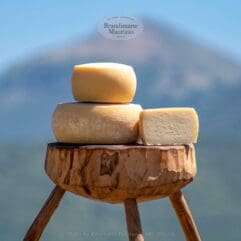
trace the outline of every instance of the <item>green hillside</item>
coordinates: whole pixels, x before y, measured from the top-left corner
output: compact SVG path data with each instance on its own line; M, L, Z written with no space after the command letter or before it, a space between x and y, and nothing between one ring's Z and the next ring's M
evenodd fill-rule
M241 198L240 185L241 181L240 172L241 139L236 140L218 139L201 140L197 147L197 154L198 174L193 183L186 187L184 191L200 230L203 240L238 241L241 235L240 225L241 215ZM45 174L44 167L45 143L41 143L34 145L19 145L1 146L0 153L0 162L1 166L0 177L0 192L3 194L0 199L1 214L0 219L0 239L5 241L20 240L36 214L54 186ZM55 241L94 240L127 240L124 211L122 205L109 205L104 203L87 200L68 193L64 198L59 208L50 222L41 240ZM167 199L140 204L143 229L146 234L145 240L150 241L154 239L169 241L185 241L175 216Z

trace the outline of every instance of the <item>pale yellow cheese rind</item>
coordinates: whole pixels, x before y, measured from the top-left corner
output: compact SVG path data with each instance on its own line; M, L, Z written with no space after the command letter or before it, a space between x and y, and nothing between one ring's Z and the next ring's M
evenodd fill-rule
M166 145L185 144L196 143L198 137L199 125L198 116L194 108L162 108L158 109L151 109L143 110L140 114L139 129L140 127L140 136L142 140L145 145Z
M75 100L80 101L88 102L111 103L127 103L132 102L135 94L136 88L136 76L134 71L132 67L127 65L115 63L88 63L90 64L75 65L72 76L72 92Z
M123 144L136 142L139 135L138 127L139 115L142 109L140 105L130 104L103 104L81 103L75 102L77 103L69 103L59 104L54 111L52 119L52 126L55 137L58 142L88 144Z

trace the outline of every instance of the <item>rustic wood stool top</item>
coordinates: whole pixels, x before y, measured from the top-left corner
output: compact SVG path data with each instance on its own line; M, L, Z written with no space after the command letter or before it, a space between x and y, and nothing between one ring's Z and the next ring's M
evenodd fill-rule
M50 179L56 184L56 186L25 236L24 240L39 240L40 236L63 196L65 191L69 191L84 197L113 204L123 203L125 208L127 226L130 241L139 241L144 240L138 209L137 202L148 201L169 196L171 202L180 222L187 240L190 241L197 241L201 240L197 229L185 199L180 189L192 181L196 174L196 168L195 149L193 145L163 146L123 145L85 145L54 143L48 143L45 164L45 170Z

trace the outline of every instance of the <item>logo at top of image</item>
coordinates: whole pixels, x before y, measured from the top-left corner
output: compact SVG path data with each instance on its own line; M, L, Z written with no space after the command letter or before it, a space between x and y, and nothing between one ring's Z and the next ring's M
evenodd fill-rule
M136 18L132 17L121 16L117 16L115 17L110 17L105 19L98 24L98 32L104 37L108 39L115 40L126 40L136 38L142 31L143 33L143 25L141 21Z

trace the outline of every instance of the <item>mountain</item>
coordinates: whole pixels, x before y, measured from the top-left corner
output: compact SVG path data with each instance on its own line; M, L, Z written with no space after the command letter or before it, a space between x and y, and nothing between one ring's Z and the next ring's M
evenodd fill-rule
M0 140L12 143L0 143L0 191L1 195L0 202L1 213L0 218L0 240L9 241L22 239L27 229L40 209L54 185L44 173L44 162L47 140L53 138L51 131L51 117L53 110L58 102L72 101L70 82L73 65L93 61L113 61L133 65L138 79L138 85L135 102L141 103L144 107L193 106L197 109L200 119L200 139L196 146L198 173L194 181L183 190L189 204L203 240L240 241L241 233L240 225L241 215L240 169L241 143L240 131L241 111L241 69L239 64L224 55L206 47L168 26L149 21L144 21L144 32L135 39L126 41L111 41L94 34L85 39L76 40L49 50L45 49L23 61L10 67L0 78ZM127 240L124 212L122 205L110 205L81 198L67 192L64 198L40 240L57 240L61 241L82 240L114 241ZM139 206L145 240L182 241L184 237L168 199L144 203Z
M94 34L85 39L77 39L67 44L60 45L50 50L43 50L37 55L31 56L26 60L12 66L0 76L0 124L5 127L1 130L0 140L12 139L29 140L51 137L51 115L57 103L73 101L71 93L70 79L73 65L88 62L119 62L132 65L136 72L138 80L138 87L134 102L139 103L144 107L194 106L197 110L200 118L201 135L206 136L217 134L222 135L237 135L236 130L241 120L241 68L240 64L220 53L206 47L182 33L168 26L149 21L143 21L144 30L136 39L119 41L109 40Z

